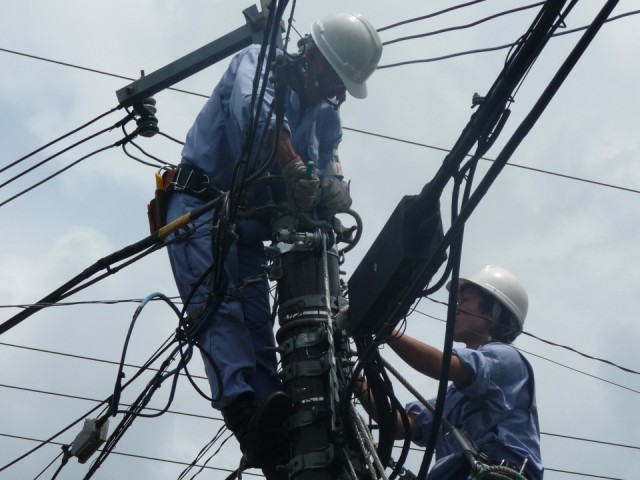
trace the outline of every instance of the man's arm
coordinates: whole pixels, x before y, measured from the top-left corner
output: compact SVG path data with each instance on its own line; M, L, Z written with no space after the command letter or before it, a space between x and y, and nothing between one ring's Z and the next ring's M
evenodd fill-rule
M441 372L443 359L443 353L436 348L419 341L405 334L394 332L393 336L387 343L401 359L417 371L439 381ZM449 378L455 383L464 385L470 383L472 379L472 374L461 362L455 355L451 360Z

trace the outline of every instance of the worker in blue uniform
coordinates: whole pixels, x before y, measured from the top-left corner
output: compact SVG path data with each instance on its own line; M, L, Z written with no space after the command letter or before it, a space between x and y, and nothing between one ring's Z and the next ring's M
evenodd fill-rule
M189 301L186 310L207 324L198 339L210 384L214 408L221 410L225 423L238 439L243 451L266 446L247 445L247 439L260 406L271 401L270 416L286 414L280 380L276 377L277 363L267 281L263 267L266 263L263 241L270 239L269 223L264 219L247 215L236 222L235 235L224 260L224 275L228 285L222 303L213 307L208 302L212 286L208 276L213 263L212 248L220 247L212 240L211 225L222 214L218 209L200 217L196 231L184 239L168 244L169 257L180 295ZM311 34L300 41L300 51L295 55L286 55L289 67L278 79L287 83L285 119L280 132L275 132L276 120L267 113L275 95L274 76L269 78L258 120L258 131L269 129L268 142L259 154L264 160L277 137L274 168L270 173L281 176L282 198L293 213L309 212L314 209L326 218L351 206L348 183L344 182L337 152L342 133L338 107L348 92L357 99L367 97L366 81L376 68L383 48L375 28L362 15L341 13L329 16L311 25ZM167 222L199 207L214 196L231 188L235 168L244 151L251 116L252 96L261 46L253 45L236 54L188 133L168 204ZM249 194L244 207L249 210L264 197L266 186L258 182ZM269 462L270 452L252 456L254 465ZM270 183L270 193L277 197L279 185ZM313 161L313 170L306 168Z
M508 466L531 480L542 480L543 474L540 451L540 434L533 371L529 363L511 344L522 331L528 308L528 296L521 282L506 269L489 264L470 278L459 278L457 311L454 329L454 341L464 343L467 348L454 348L449 373L450 384L447 391L443 414L449 424L466 433L484 455L487 464ZM439 380L443 358L442 351L407 335L395 332L388 343L401 359L420 373ZM427 480L465 480L469 478L470 466L452 435L446 435L446 429L441 426L435 450L436 460L428 475ZM406 408L410 429L407 433L398 420L397 438L409 438L419 445L425 446L431 429L433 417L432 412L420 402L412 402ZM365 381L360 384L362 404L371 411L371 404Z

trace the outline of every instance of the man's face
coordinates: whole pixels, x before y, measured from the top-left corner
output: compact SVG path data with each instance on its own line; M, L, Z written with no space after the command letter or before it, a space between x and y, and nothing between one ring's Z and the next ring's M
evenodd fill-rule
M479 342L483 343L490 334L491 328L489 315L483 312L483 298L477 288L467 286L467 287L460 289L458 297L456 318L454 332L454 340L460 342L466 343L470 348L478 348L474 346Z
M328 62L322 55L318 49L314 48L309 54L308 61L308 69L307 76L305 80L305 89L309 102L314 105L325 99L334 99L342 101L346 94L346 88L338 75Z

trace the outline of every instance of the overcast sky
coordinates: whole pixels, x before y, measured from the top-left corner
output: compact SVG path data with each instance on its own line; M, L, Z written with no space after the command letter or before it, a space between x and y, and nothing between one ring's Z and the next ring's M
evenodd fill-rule
M525 283L531 301L525 332L631 369L640 370L635 346L640 338L637 316L640 274L635 263L640 226L640 120L638 15L607 23L466 225L461 271L468 276L490 262L508 268ZM0 168L117 106L116 92L130 81L22 56L18 52L131 78L155 70L244 24L242 12L251 2L213 0L167 1L3 0L0 21L0 138ZM345 131L340 153L346 176L351 179L354 207L364 219L364 235L343 266L348 279L403 195L418 193L442 163L445 152L415 143L446 149L453 145L470 117L473 93L486 94L504 64L507 49L381 70L371 78L367 100L348 99L341 109ZM9 306L35 302L104 256L147 236L146 205L154 190L154 171L114 148L87 159L38 188L0 207L0 321L20 311ZM111 394L118 365L68 355L117 362L137 303L89 304L44 309L0 337L0 468L70 424ZM524 335L515 342L535 367L546 480L585 478L564 471L628 480L636 480L640 466L640 416L637 412L640 390L639 377ZM220 421L170 413L155 419L138 419L116 448L118 452L189 464L220 427ZM538 10L529 9L471 28L389 45L384 49L381 65L509 44L526 30ZM177 295L165 251L160 251L66 300L73 301L140 299L154 292ZM294 26L304 34L313 20L341 10L359 11L379 27L421 16L462 2L328 0L297 3ZM176 85L197 95L165 90L156 96L161 131L181 141L228 62L224 61ZM488 157L495 158L578 39L579 33L552 39L515 96L511 118ZM153 303L138 318L126 362L140 366L176 328L176 317L165 304ZM382 41L468 23L529 2L490 0L455 12L381 32ZM0 189L0 203L94 150L111 145L124 135L118 128L66 153ZM113 454L93 478L177 478L184 465ZM445 306L424 299L407 321L407 332L437 346L443 344ZM59 445L48 445L0 474L11 479L33 479L60 453ZM116 123L125 113L120 109L88 129L0 175L1 184L60 149ZM183 379L171 411L219 418L219 414ZM139 145L167 162L179 163L180 146L162 136L138 140ZM582 0L566 21L568 30L589 24L604 1ZM381 352L428 397L435 395L436 384L414 373L386 349ZM208 465L232 470L239 459L232 439ZM80 479L89 467L71 460L58 478ZM147 382L140 381L128 388L121 401L131 402ZM613 16L639 8L640 1L622 0ZM68 445L80 430L80 424L54 440ZM159 408L167 401L168 387L161 388L151 405ZM418 472L422 452L412 452L407 466ZM449 216L449 188L441 200L446 229ZM567 436L632 446L636 449L556 437ZM414 144L357 133L349 128L406 140ZM208 470L200 478L224 478L227 472ZM194 374L203 374L198 357L190 364ZM52 478L57 462L40 478ZM412 397L398 386L401 402ZM478 179L490 164L481 162ZM445 291L432 298L445 301Z

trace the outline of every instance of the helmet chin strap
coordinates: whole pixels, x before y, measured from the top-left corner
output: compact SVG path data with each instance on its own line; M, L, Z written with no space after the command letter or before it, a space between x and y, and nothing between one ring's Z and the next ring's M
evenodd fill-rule
M490 323L491 331L493 331L494 325L496 325L498 320L498 316L501 309L501 307L498 301L494 299L492 307L492 311L490 319ZM487 339L486 343L491 343L489 342L495 341L494 340L491 334L487 337Z
M346 94L339 97L335 97L331 98L331 99L324 94L320 88L317 78L313 83L314 87L319 94L323 101L324 101L330 105L336 110L338 110L342 104L346 101Z

